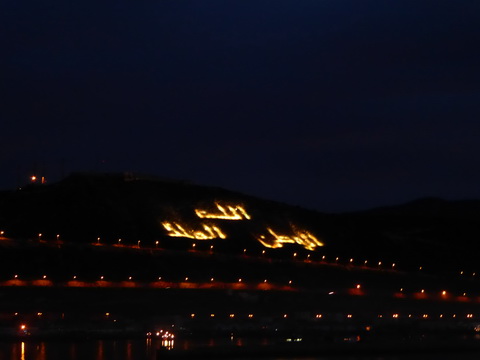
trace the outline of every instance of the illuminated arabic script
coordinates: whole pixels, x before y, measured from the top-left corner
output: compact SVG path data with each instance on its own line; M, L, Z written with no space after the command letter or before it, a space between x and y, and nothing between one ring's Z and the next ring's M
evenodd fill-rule
M219 212L210 213L206 210L200 209L195 209L196 215L200 218L218 219L227 220L238 220L247 219L247 220L251 219L250 215L247 213L243 207L239 205L233 206L229 205L223 206L215 202L215 204Z
M271 248L281 248L286 243L295 243L303 246L305 249L313 251L317 247L325 245L320 241L313 235L309 232L304 230L299 230L293 229L293 235L290 236L286 235L280 235L274 232L271 228L267 228L267 230L270 235L267 236L263 235L258 236L257 239L260 243L266 247Z
M173 237L181 237L194 239L199 240L206 240L219 238L226 239L226 235L217 227L212 225L201 224L202 230L196 230L189 228L187 228L175 222L162 222L162 225L168 233L167 235Z

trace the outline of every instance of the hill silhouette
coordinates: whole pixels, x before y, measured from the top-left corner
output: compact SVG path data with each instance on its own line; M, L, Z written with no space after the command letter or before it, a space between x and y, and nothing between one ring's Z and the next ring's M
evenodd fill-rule
M311 233L325 245L310 251L300 244L285 244L280 248L268 250L282 256L290 256L293 251L314 256L338 257L340 262L348 260L393 263L408 270L421 266L433 272L447 272L459 270L474 271L477 266L475 253L479 250L480 226L480 200L450 201L433 198L420 199L406 204L341 214L324 213L256 197L217 187L202 186L184 182L133 174L112 174L74 173L58 183L43 185L27 185L18 190L0 192L0 226L11 239L36 239L41 232L43 239L54 239L57 234L65 241L80 244L94 243L99 237L101 242L113 244L122 239L123 244L150 246L157 244L168 249L186 249L193 244L191 238L171 237L163 224L166 220L199 229L199 219L195 209L216 209L215 204L242 205L252 219L242 221L225 221L211 220L227 235L227 239L208 239L199 241L224 252L237 252L248 247L249 251L260 251L265 248L257 239L262 234L269 235L266 229L270 228L281 234L291 234L296 228Z

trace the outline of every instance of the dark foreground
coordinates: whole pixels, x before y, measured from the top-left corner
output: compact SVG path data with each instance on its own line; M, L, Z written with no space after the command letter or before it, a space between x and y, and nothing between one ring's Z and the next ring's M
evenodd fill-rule
M197 359L201 358L218 359L282 358L283 359L297 358L326 359L340 357L346 357L350 359L363 358L391 358L416 356L423 357L436 356L440 359L461 358L459 354L466 356L480 353L480 337L472 335L462 335L464 336L442 334L416 337L409 339L393 337L374 337L363 340L354 336L336 340L332 343L295 341L289 342L247 345L225 344L217 346L198 346L187 349L178 347L170 349L161 346L157 351L157 359Z
M442 360L446 359L465 360L478 359L480 355L480 338L474 335L439 334L408 339L398 337L378 336L360 339L353 337L336 338L330 343L323 341L312 343L308 339L297 342L274 341L273 339L255 338L227 337L194 339L180 337L169 343L157 338L140 338L40 339L28 338L21 340L0 340L0 359L19 360L138 360L187 359L231 359L244 360L248 359L281 360L305 359L316 360L345 359L352 360L382 360L429 359Z

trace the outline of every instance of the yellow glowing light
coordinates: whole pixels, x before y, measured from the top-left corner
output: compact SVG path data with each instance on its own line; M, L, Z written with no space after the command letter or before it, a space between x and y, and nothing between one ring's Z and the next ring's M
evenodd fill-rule
M251 216L247 213L243 207L239 205L234 206L228 205L223 206L218 203L215 203L216 207L219 212L211 213L206 210L200 209L195 209L196 215L200 218L218 219L225 220L241 220L245 219L250 220Z
M167 235L171 237L181 237L194 239L199 240L207 240L219 238L226 239L226 235L216 226L213 225L201 224L202 230L196 230L184 227L178 223L174 222L162 222L162 225L168 233Z
M257 239L262 245L268 248L281 248L286 243L290 243L302 245L305 249L313 251L317 247L325 245L320 241L312 234L305 230L299 230L292 227L292 235L281 235L274 232L271 228L267 228L268 233L270 234L267 239L267 236L263 235L258 236Z

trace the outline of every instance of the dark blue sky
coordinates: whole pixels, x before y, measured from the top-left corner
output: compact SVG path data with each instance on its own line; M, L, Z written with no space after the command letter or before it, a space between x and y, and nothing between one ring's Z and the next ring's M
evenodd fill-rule
M0 81L1 189L11 189L26 180L34 166L42 169L50 182L59 179L63 162L65 171L132 171L189 180L195 183L219 186L266 198L323 211L347 211L406 202L420 197L435 196L451 199L480 198L480 5L479 1L409 0L396 1L340 0L254 0L24 1L4 0L0 2Z

